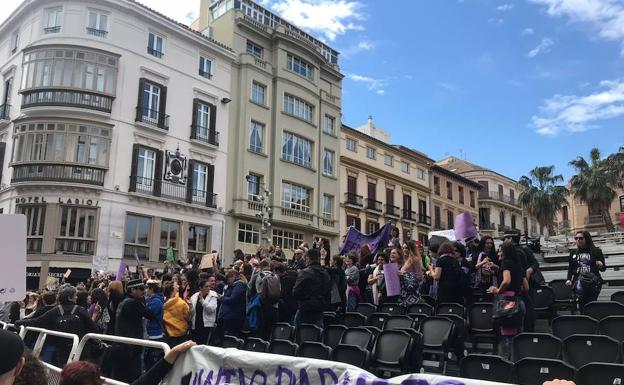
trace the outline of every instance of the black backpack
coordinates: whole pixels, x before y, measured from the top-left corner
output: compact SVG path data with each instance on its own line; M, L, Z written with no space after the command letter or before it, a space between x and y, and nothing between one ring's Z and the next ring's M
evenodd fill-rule
M80 331L82 330L82 321L80 317L76 312L79 306L74 305L70 313L65 313L63 307L60 305L58 305L59 312L60 314L57 318L55 322L55 330L61 332L72 334L76 334L80 335Z

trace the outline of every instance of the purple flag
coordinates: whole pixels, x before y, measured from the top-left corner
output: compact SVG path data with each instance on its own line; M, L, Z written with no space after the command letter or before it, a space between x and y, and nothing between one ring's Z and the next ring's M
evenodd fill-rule
M371 251L373 255L382 250L386 247L391 237L392 226L391 222L388 222L374 233L366 235L360 232L352 226L349 229L347 233L342 247L339 252L342 255L352 251L359 252L360 247L366 244L370 245Z
M400 283L400 279L398 273L398 263L388 263L383 266L386 291L388 297L399 295L401 292Z
M126 263L122 262L120 262L116 277L116 280L119 281L123 281L123 280L127 267Z
M472 215L468 212L464 212L456 216L455 220L454 231L455 239L458 241L464 241L469 238L477 237L478 233L474 223Z

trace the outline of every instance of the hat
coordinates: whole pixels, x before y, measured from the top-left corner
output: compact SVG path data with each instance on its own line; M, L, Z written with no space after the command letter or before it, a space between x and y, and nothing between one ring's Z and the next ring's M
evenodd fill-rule
M142 280L138 279L132 279L134 280L130 280L127 285L127 289L145 289L145 286Z
M5 330L0 330L0 345L3 349L0 349L0 375L7 373L15 368L24 353L24 344L20 337L16 334Z

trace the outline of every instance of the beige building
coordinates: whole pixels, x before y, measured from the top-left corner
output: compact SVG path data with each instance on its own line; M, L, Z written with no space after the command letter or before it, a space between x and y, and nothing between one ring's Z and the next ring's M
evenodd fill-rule
M429 166L434 162L424 154L403 147L389 144L389 135L382 129L376 126L370 117L365 125L354 129L343 125L341 133L340 166L340 209L341 235L345 234L349 226L353 225L364 233L371 233L378 229L389 220L399 229L402 239L419 239L426 242L428 232L431 230Z
M587 230L593 233L601 233L607 231L604 224L601 213L590 213L587 204L579 201L571 193L568 197L568 204L558 213L557 222L557 230L558 234L568 234L583 230ZM624 231L620 218L620 213L624 213L624 190L617 190L617 195L611 204L609 213L617 231Z
M455 218L458 214L469 212L474 219L475 223L478 221L478 195L482 186L478 183L466 178L443 167L434 164L431 166L432 182L431 204L432 206L432 225L435 230L440 230L453 229Z
M506 230L515 229L531 236L537 236L541 234L540 226L535 219L530 217L524 212L517 199L521 191L517 181L491 170L455 157L450 156L439 161L437 165L451 171L480 184L482 187L478 195L478 216L477 223L482 234L488 234L494 236L499 236Z
M338 65L338 52L270 11L250 0L200 0L200 18L191 26L234 49L238 59L232 74L232 102L230 107L229 146L230 155L227 172L228 196L226 207L228 214L225 235L225 260L228 261L234 250L239 248L248 253L254 252L257 245L265 238L287 250L297 246L303 241L312 242L315 237L324 237L330 240L332 251L338 248L339 225L336 214L339 200L339 169L336 162L338 157L341 114L342 78ZM264 227L259 217L264 201L270 210L264 212L271 222Z

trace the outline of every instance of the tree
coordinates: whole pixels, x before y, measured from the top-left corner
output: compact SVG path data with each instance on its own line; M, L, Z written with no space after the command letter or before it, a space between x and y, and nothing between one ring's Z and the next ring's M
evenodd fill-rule
M530 215L536 218L541 226L545 226L548 230L548 234L554 234L554 226L557 214L566 203L566 197L569 193L567 187L557 184L563 181L563 175L553 175L554 166L544 166L535 168L529 172L529 176L521 176L519 183L523 190L519 196L519 202Z
M622 184L622 168L624 153L621 148L620 151L602 160L599 149L593 148L590 152L590 163L580 156L568 163L576 170L577 174L572 177L570 181L571 190L574 195L574 197L587 204L589 213L597 213L601 216L606 229L611 232L615 231L612 219L609 210L612 202L617 195L615 189Z
M624 146L621 146L617 152L608 156L607 160L609 163L608 167L616 174L615 176L617 180L617 187L624 189Z

